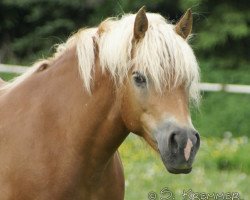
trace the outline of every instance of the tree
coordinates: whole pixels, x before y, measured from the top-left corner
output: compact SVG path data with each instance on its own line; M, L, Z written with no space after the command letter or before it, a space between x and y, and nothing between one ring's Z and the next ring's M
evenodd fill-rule
M213 0L194 0L188 1L182 0L181 7L191 7L195 5L196 6L192 9L196 11L195 32L197 32L196 38L194 42L194 46L202 64L210 68L221 68L228 69L247 68L250 64L250 15L250 8L249 1L245 0L240 0L236 1L232 0L223 0L219 1Z

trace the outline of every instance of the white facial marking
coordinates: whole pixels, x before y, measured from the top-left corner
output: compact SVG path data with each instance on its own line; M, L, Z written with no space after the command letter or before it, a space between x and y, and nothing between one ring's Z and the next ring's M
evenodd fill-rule
M184 156L186 160L187 162L190 156L191 150L191 149L193 146L193 145L192 141L188 138L186 148L185 146L184 152Z

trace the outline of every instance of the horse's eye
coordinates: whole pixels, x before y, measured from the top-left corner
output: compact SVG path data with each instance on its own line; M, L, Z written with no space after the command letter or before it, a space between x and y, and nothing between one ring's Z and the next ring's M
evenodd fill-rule
M138 72L133 72L133 78L137 86L144 86L146 83L146 77L140 73Z

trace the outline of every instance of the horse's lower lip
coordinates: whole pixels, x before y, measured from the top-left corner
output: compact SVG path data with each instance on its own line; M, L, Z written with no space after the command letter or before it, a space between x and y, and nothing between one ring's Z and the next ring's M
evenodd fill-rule
M178 169L171 167L167 167L167 169L170 173L175 174L187 174L191 172L192 170L192 166L191 168L183 169Z

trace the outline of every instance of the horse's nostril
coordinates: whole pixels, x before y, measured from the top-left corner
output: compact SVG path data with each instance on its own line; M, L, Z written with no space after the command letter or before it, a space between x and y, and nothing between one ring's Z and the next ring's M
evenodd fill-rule
M198 149L200 145L200 137L198 132L195 132L196 142L196 144L195 144Z
M170 136L169 140L169 144L170 148L173 153L177 153L178 151L178 144L176 139L176 135L177 136L175 132L173 132Z

